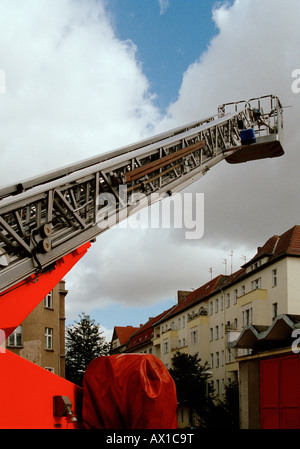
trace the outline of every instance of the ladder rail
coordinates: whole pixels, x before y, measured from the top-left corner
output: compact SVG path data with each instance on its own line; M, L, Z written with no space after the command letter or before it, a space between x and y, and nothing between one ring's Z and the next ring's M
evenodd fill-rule
M187 125L99 157L97 163L95 158L68 167L63 175L61 170L55 171L22 184L22 192L16 193L14 185L1 190L0 207L0 293L11 287L15 284L50 267L57 260L87 242L93 240L113 224L125 219L131 214L171 194L178 193L200 178L211 168L234 152L241 144L238 124L242 122L248 126L253 119L248 102L242 102L243 107L226 114L226 105L220 108L217 115ZM277 135L280 108L273 108L269 115L275 121L269 126L263 126L263 133ZM146 203L132 200L140 195L147 199ZM105 203L104 198L113 201Z
M0 199L8 196L17 194L30 188L53 181L78 171L112 159L135 150L143 148L152 144L155 144L166 139L215 120L215 116L210 116L204 119L192 122L187 124L159 134L129 145L110 151L102 153L100 155L77 162L42 174L17 183L1 187L0 188Z

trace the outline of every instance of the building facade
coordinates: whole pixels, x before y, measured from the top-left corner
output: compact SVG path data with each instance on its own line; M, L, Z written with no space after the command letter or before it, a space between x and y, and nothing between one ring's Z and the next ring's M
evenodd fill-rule
M173 355L178 351L190 354L198 353L203 363L208 362L210 369L210 380L217 396L224 396L226 384L239 380L239 360L251 354L252 350L248 343L245 347L230 344L237 340L245 327L250 325L259 330L271 326L278 315L287 314L300 315L299 279L300 275L300 226L295 226L281 235L271 237L262 247L258 247L255 256L241 267L238 271L228 276L221 275L205 284L195 291L178 296L178 303L166 312L147 323L152 329L146 344L143 349L151 352L163 361L167 368L171 368ZM126 351L135 352L138 348L131 344L129 339ZM182 416L182 426L187 425L186 418Z
M40 303L9 337L6 342L6 346L8 350L60 376L65 378L65 298L67 291L65 288L65 281L61 281Z

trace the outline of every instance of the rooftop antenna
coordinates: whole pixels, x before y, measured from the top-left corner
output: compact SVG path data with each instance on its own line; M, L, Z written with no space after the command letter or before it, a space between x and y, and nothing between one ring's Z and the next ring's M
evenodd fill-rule
M233 250L231 250L231 255L230 253L231 261L231 275L233 272Z
M244 263L246 263L246 256L241 255L243 256L240 257L244 260Z
M225 258L224 257L223 262L225 265L225 275L227 275L227 259Z
M213 269L214 268L210 267L209 271L211 274L211 281L213 277Z

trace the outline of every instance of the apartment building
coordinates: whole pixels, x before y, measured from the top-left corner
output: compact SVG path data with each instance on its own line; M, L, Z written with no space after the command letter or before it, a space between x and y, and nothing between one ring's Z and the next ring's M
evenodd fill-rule
M10 351L62 377L65 377L65 298L68 292L65 287L65 281L61 281L39 304L8 338L6 342L6 348Z
M172 357L177 350L191 354L198 353L202 361L210 364L211 378L216 394L223 395L226 383L239 379L237 357L247 354L249 349L228 348L228 343L235 340L245 326L251 323L256 326L269 326L278 314L300 314L299 280L300 268L300 226L295 226L282 235L271 237L263 246L258 248L254 257L236 272L229 276L218 276L195 291L191 293L166 316L155 324L154 333L159 336L153 342L157 354L169 368L171 365Z
M216 394L223 396L226 384L239 379L239 359L251 354L253 350L248 341L246 346L230 344L239 338L243 329L251 324L258 332L269 327L280 314L300 315L300 296L299 289L300 267L300 226L295 226L281 235L275 235L268 239L257 251L253 258L242 266L239 270L229 276L219 275L193 292L178 293L178 302L170 309L147 323L147 337L143 339L146 333L135 334L135 345L131 337L126 347L126 352L151 352L163 361L167 368L172 367L172 359L177 351L192 354L198 353L203 364L208 361L210 378ZM187 424L187 417L181 416L182 427Z
M154 333L155 323L161 319L165 316L169 314L173 307L163 312L155 317L149 317L148 321L144 324L141 324L137 331L133 333L127 342L125 352L130 353L145 353L143 354L149 353L155 355L160 358L160 354L156 353L155 348L153 345L153 341L155 337Z

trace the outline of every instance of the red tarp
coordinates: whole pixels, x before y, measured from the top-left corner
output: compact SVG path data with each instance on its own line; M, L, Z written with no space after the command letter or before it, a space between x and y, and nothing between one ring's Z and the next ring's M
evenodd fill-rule
M177 429L177 400L175 384L166 367L158 358L150 354L122 354L120 355L98 357L91 362L85 373L83 384L83 401L82 414L84 426L89 429Z

